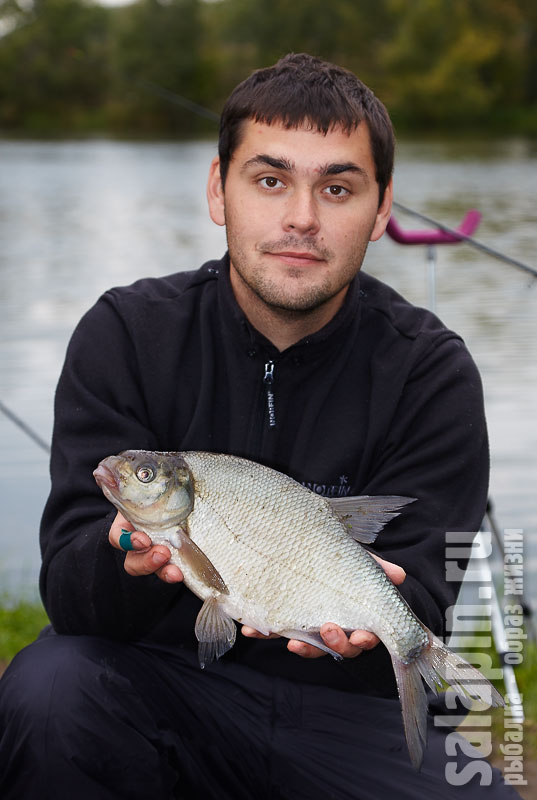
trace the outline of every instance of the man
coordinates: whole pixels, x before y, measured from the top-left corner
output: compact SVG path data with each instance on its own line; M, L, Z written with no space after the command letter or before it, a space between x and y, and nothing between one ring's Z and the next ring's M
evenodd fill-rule
M3 797L105 798L379 798L395 788L400 798L517 795L484 765L465 786L451 787L445 778L445 736L430 722L428 750L420 774L410 766L389 656L373 633L345 632L328 620L320 631L327 645L345 657L341 665L310 644L265 637L248 627L227 655L202 673L197 662L194 621L201 602L186 589L166 547L154 545L111 508L93 482L92 471L102 457L125 449L200 450L234 453L275 467L323 494L400 494L418 498L377 540L383 565L421 620L438 634L458 588L444 581L444 531L478 529L487 495L488 453L479 376L461 340L429 313L411 306L388 287L367 276L357 277L368 243L382 236L390 214L392 196L393 132L385 108L353 74L303 54L256 73L234 90L222 114L218 157L210 164L208 204L213 222L226 226L229 254L194 271L107 292L81 322L72 339L57 393L51 493L43 518L41 591L54 628L16 658L4 679L1 708L5 729L0 756ZM468 757L457 754L458 775L468 766Z

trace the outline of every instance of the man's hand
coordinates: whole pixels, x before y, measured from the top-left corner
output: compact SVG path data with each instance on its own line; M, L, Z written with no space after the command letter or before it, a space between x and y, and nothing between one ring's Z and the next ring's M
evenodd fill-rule
M359 655L364 650L369 650L375 647L380 641L376 635L368 631L358 630L353 631L349 636L337 625L329 622L324 624L320 630L321 636L326 645L344 657L353 658ZM322 650L316 647L297 640L289 640L287 647L289 651L306 658L318 658L327 654ZM395 585L399 585L404 581L406 574L402 568L377 556L372 554ZM277 638L278 634L271 634L267 636L247 626L242 626L243 635L253 638Z
M118 512L110 529L109 538L110 543L114 548L124 551L119 543L120 537L124 532L132 532L130 539L133 550L126 552L124 567L127 573L132 576L155 574L162 580L168 583L175 583L183 581L183 572L176 566L168 563L171 557L170 549L162 545L152 545L149 537L143 532L134 530L132 525Z

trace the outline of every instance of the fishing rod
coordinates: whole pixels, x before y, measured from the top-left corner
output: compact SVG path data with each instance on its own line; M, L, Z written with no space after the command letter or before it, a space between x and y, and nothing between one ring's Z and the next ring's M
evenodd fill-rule
M154 82L142 79L137 80L138 85L157 96L174 104L182 107L206 119L219 123L220 119L220 115L178 94L156 84Z
M537 269L505 254L477 240L468 233L461 230L462 224L459 228L455 229L410 208L394 200L393 206L404 212L417 218L435 227L440 231L452 237L452 241L463 241L469 245L485 253L490 256L516 267L531 275L533 278L537 278Z
M48 453L50 453L51 449L50 445L43 439L28 425L0 400L0 411L12 422L26 434L42 449Z

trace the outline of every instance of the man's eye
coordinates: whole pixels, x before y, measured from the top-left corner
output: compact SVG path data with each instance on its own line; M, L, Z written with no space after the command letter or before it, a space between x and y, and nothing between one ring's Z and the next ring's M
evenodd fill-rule
M329 195L336 197L342 197L350 193L346 188L339 185L329 185L325 190Z
M283 184L278 178L271 176L260 179L260 184L262 187L271 189L283 186Z

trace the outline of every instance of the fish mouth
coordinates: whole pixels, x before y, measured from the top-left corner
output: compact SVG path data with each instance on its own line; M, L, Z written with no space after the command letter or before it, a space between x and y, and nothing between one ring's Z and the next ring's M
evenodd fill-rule
M118 479L111 469L101 462L93 472L94 477L98 486L102 489L105 487L112 492L116 492L119 488L119 483Z

